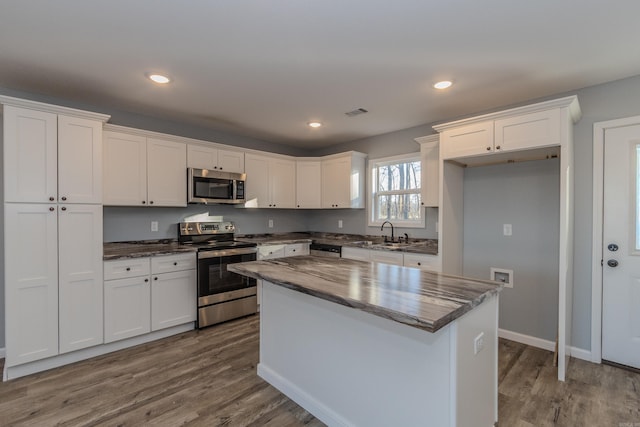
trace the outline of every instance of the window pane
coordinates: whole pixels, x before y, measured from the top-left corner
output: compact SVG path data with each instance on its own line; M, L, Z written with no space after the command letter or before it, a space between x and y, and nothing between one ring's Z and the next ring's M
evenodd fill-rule
M376 197L376 204L377 220L420 220L421 211L420 206L420 194L403 194L401 195L381 195Z
M377 191L389 191L402 190L419 189L421 184L420 182L421 172L421 161L405 162L403 163L378 166L376 179L377 183Z

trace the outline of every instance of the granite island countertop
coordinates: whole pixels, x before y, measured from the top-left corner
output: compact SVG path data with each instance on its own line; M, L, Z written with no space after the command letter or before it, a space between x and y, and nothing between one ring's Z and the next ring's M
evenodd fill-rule
M503 287L502 283L441 274L413 268L343 259L306 256L292 257L242 263L229 265L228 270L250 277L264 280L303 293L431 332L437 331L480 304L488 297L498 293Z

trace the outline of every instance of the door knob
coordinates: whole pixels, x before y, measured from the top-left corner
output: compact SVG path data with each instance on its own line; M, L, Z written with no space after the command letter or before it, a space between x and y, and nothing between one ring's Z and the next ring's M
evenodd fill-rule
M618 262L619 261L611 259L613 260L607 260L607 265L610 267L616 267L618 266Z
M614 252L618 250L619 249L618 245L614 244L609 244L607 247L608 250Z

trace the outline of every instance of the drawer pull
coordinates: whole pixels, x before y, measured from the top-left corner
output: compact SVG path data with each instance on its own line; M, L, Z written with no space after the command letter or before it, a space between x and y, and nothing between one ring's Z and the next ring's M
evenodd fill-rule
M421 262L418 262L417 265L420 266L421 266Z
M126 271L131 271L131 268L130 267L126 267Z
M158 279L157 275L155 278L154 276L154 280L157 281Z
M179 264L176 262L174 262L173 265L176 266Z
M146 282L149 282L149 279L147 278L146 277L144 281Z

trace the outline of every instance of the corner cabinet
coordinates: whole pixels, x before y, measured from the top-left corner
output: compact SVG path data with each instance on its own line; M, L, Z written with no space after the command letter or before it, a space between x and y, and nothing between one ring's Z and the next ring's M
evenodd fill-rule
M105 127L104 138L103 160L104 164L104 204L115 206L172 206L183 207L187 205L187 185L186 181L187 151L185 143L170 140L151 132L140 131L110 125Z
M322 208L328 209L347 208L365 208L365 193L364 188L366 168L365 167L366 154L355 152L348 152L322 158Z
M577 97L572 96L434 126L440 134L440 156L439 245L443 273L462 275L464 233L463 216L464 167L558 157L560 165L559 176L559 186L560 200L558 213L560 226L558 235L559 263L558 291L559 295L558 320L558 380L564 380L571 345L573 246L573 223L571 219L573 208L573 125L582 117Z
M294 158L265 156L251 153L245 154L245 168L247 176L246 181L246 200L245 207L260 208L295 208L296 201L295 187L296 189L296 164Z
M65 353L103 343L102 294L102 125L109 116L13 98L0 96L3 105L4 203L4 266L6 341L6 368L10 368Z

